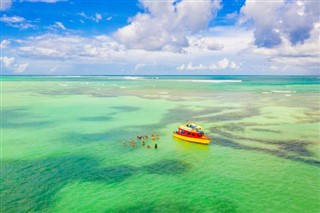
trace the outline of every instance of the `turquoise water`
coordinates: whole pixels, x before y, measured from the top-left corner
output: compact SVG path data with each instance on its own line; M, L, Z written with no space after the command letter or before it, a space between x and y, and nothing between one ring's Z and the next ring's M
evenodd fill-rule
M320 212L320 167L319 133L320 115L319 111L320 95L319 77L311 76L120 76L1 76L1 212L291 212ZM183 142L172 138L172 131L187 120L199 122L212 140L209 146ZM159 141L145 140L148 150L135 136L159 134ZM130 138L137 142L135 147L130 147ZM153 148L156 142L159 149Z

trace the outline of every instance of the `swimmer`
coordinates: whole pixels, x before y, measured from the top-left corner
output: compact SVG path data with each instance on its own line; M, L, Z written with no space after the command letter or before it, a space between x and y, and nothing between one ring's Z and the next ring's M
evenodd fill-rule
M135 147L135 143L131 143L131 146L134 147Z
M142 142L142 146L145 146L145 142L143 140Z
M154 140L155 140L155 137L152 133L151 139Z
M150 147L151 146L147 145L147 148L150 149Z
M154 147L156 150L158 147L158 145L156 143Z

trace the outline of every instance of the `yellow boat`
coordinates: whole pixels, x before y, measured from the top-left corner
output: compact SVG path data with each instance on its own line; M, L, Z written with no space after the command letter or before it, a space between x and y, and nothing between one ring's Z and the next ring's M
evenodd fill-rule
M174 137L190 142L198 143L207 145L210 143L211 139L207 136L204 133L201 126L193 124L189 124L185 125L181 125L178 127L178 131L173 132L173 137Z

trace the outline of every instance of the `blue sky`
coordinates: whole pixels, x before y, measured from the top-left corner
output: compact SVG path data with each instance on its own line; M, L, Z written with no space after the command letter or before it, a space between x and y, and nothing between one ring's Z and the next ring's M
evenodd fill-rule
M302 1L292 0L268 0L264 1L252 0L116 0L96 0L92 1L76 0L2 0L0 6L1 40L1 73L13 75L118 75L154 75L165 74L198 75L239 75L243 74L266 75L319 74L320 45L319 41L320 23L320 3L315 0Z

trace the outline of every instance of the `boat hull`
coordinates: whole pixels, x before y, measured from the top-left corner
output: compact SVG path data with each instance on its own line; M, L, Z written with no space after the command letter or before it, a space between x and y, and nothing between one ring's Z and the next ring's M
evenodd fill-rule
M174 132L173 134L173 138L174 137L190 142L202 144L208 145L210 142L210 138L206 136L204 136L201 138L194 138L181 135Z

